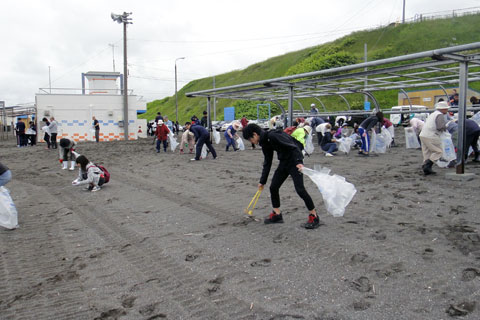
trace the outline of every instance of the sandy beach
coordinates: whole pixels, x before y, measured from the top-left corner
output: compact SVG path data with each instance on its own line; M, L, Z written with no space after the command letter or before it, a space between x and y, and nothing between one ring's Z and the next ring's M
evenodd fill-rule
M70 185L79 172L60 169L57 150L46 150L42 144L35 147L17 148L12 141L0 141L0 160L11 169L14 178L7 186L18 208L20 228L13 230L0 229L0 319L320 319L324 320L373 319L480 319L480 164L466 163L466 172L475 173L477 178L469 181L446 180L445 173L456 170L434 168L438 175L424 177L420 169L422 158L420 150L404 149L403 128L396 128L398 146L380 155L363 158L354 150L348 155L325 157L316 144L314 154L304 160L308 168L319 164L344 177L358 189L343 218L335 218L326 212L320 192L306 176L305 184L316 205L323 225L312 231L300 226L307 220L307 211L289 178L280 191L285 224L271 225L246 217L244 210L255 193L262 168L263 156L260 149L225 153L225 140L216 146L219 158L190 162L191 154L155 153L151 138L136 141L100 143L87 142L78 144L77 151L110 170L111 180L101 191L92 193ZM267 188L262 194L253 214L262 220L272 209Z

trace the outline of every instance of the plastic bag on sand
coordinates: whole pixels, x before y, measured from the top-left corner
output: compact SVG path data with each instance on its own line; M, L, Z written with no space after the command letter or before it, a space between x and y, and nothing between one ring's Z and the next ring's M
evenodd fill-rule
M407 149L412 148L416 149L421 148L419 141L414 129L410 127L407 127L404 129L405 131L406 147Z
M381 134L384 135L385 139L386 148L390 148L393 140L391 132L386 128L383 127L381 131Z
M245 151L245 146L243 141L241 137L238 137L238 139L236 141L238 149L243 151L244 149Z
M451 134L447 132L443 132L440 136L443 151L442 158L447 161L442 161L438 160L436 163L438 166L444 168L448 166L449 162L456 159L455 147L454 146L451 138Z
M303 167L302 173L309 177L317 186L322 195L325 206L328 212L335 217L340 217L344 215L345 209L353 198L357 190L355 189L354 185L346 181L345 178L337 175L329 175L330 170L326 168L322 168L320 169L316 167L315 170Z
M305 150L308 154L312 154L314 150L314 146L312 140L312 135L310 134L309 133L306 137Z
M172 132L169 132L169 136L171 151L175 151L176 147L180 144L176 141L176 139Z
M353 139L349 137L345 137L345 138L338 139L337 142L339 142L338 148L340 152L343 152L347 154L350 152L352 145L354 145L353 140Z
M213 135L215 143L215 144L219 144L221 139L220 134L216 129L217 128L212 128L213 130Z
M378 153L385 153L386 151L386 139L385 135L381 133L380 134L376 134L375 131L372 135L371 144L371 152Z
M18 221L17 210L9 193L8 189L1 185L0 190L0 226L10 229L14 229L18 227Z
M201 154L201 158L204 159L207 157L207 149L205 143L202 148Z

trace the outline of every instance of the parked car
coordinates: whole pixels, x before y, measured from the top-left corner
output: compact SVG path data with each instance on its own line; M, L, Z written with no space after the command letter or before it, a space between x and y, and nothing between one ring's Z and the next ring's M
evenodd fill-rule
M227 121L212 121L212 127L216 129L217 131L221 131L221 129L222 125Z
M428 107L420 105L412 105L411 107L412 113L410 114L406 113L400 114L402 113L396 114L394 113L390 114L390 120L394 126L397 126L405 122L409 121L411 117L410 115L423 121L425 121L428 116L428 113L424 113L419 111L428 110ZM393 111L406 111L410 110L410 106L408 105L406 106L395 106L390 109Z

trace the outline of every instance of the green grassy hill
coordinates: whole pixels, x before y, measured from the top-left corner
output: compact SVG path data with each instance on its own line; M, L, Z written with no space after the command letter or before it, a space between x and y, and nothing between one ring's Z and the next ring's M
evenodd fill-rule
M368 60L374 60L480 41L480 14L461 17L426 21L402 25L393 25L373 30L355 32L332 42L271 58L265 61L257 63L246 68L215 76L216 87L221 87L272 78L324 69L348 64L359 63L363 61L364 43L368 45ZM207 100L203 98L187 98L184 93L195 91L211 89L213 81L211 77L191 81L178 92L179 123L184 123L194 114L200 118L207 105ZM220 99L217 103L217 120L223 120L223 107L235 106L237 117L245 114L250 118L256 118L256 102ZM147 104L147 112L139 117L152 120L158 111L168 115L170 119L175 120L175 96L153 101ZM374 93L376 98L382 107L389 107L397 104L397 90ZM329 97L322 100L329 110L338 110L344 108L345 104L337 97ZM350 104L354 107L362 108L363 103L363 95L352 96L348 97ZM480 90L480 83L470 83L470 87ZM273 115L279 113L278 107L272 104ZM304 106L308 106L312 102L317 102L312 100L303 102Z

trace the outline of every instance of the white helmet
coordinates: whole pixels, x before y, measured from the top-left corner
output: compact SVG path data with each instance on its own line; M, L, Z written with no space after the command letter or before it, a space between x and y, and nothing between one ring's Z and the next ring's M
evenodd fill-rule
M313 104L312 102L311 107L315 107L316 106L314 102Z

